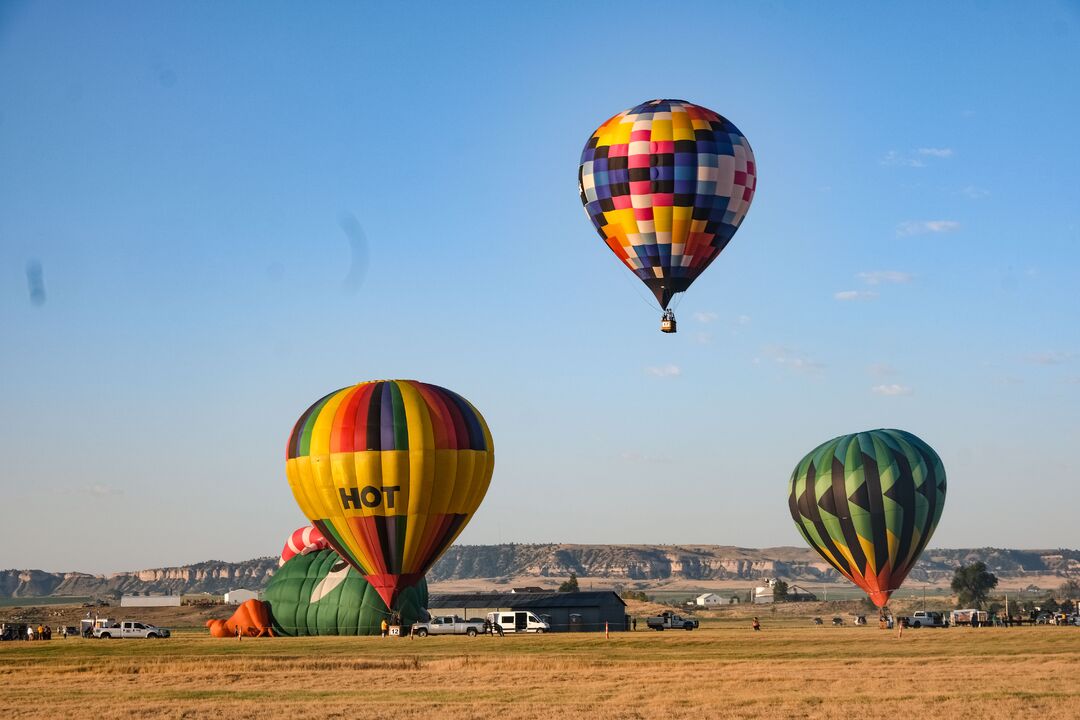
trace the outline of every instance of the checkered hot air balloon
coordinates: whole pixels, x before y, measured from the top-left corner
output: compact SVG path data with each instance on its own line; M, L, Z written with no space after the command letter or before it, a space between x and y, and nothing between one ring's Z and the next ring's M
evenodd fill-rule
M645 102L610 118L593 133L582 152L578 175L581 202L600 236L619 259L647 285L665 311L675 293L684 292L729 243L744 218L755 194L757 167L747 138L726 118L706 108L681 100L664 99Z
M893 429L880 429L837 437L814 449L800 461L789 480L789 509L799 531L810 546L843 575L865 591L879 608L887 603L891 593L898 589L927 545L941 517L946 491L946 474L940 458L930 446L911 433Z
M482 416L467 400L449 390L416 381L394 380L362 383L330 393L302 413L287 442L286 477L301 509L334 550L359 571L393 610L400 591L415 584L459 535L483 499L494 470L494 450L491 434Z

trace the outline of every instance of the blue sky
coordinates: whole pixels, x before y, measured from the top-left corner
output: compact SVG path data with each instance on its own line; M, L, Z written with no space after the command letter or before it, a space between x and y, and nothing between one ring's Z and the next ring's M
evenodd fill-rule
M103 571L272 554L303 521L284 480L283 446L297 415L325 392L360 380L398 376L436 382L466 395L488 418L497 446L496 477L461 542L714 543L753 546L801 544L786 507L787 476L803 454L834 435L881 426L910 429L937 448L949 472L949 498L933 546L1076 547L1080 428L1080 140L1080 11L1075 4L1037 3L1020 15L1009 3L842 4L744 3L661 10L655 3L319 3L26 3L0 2L0 443L0 489L9 508L0 527L0 566ZM581 209L576 186L577 157L591 130L614 113L656 96L686 98L726 115L747 135L759 163L758 195L737 237L679 304L680 333L662 336L642 286L601 243ZM30 296L40 277L44 303Z

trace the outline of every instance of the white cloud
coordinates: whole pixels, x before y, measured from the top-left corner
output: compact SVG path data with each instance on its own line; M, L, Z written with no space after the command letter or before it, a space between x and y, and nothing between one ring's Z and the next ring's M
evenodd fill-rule
M651 367L646 368L646 372L650 375L657 377L677 377L681 376L681 369L678 365L670 364Z
M911 273L899 271L869 271L857 273L856 277L868 285L895 284L903 284L910 283L914 277Z
M774 345L763 348L763 354L772 359L776 363L798 374L819 374L823 372L825 365L804 355L790 348L783 346Z
M841 301L848 301L871 300L878 297L878 293L873 291L853 290L847 290L834 293L834 299Z
M712 339L712 333L708 332L700 331L694 334L696 344L710 344Z
M1041 352L1028 354L1024 359L1029 363L1039 365L1058 365L1066 363L1077 357L1075 352L1050 351L1046 352Z
M898 152L892 149L881 159L880 164L888 166L923 167L924 163L920 160Z
M739 315L735 321L737 325L745 326L751 324L751 317L747 315Z
M905 396L913 395L913 389L908 386L897 384L884 384L873 386L871 389L874 394L890 397Z
M945 233L957 230L960 226L959 222L951 220L930 220L926 221L906 221L898 225L895 233L899 236L907 236L931 233Z
M974 186L969 185L961 190L961 194L962 194L971 199L981 199L991 195L988 190Z
M953 149L949 148L936 148L927 147L923 148L919 148L917 152L920 155L938 158L948 158L954 155Z
M695 312L693 316L696 321L703 323L709 323L719 319L717 313L710 311L706 311L704 312Z

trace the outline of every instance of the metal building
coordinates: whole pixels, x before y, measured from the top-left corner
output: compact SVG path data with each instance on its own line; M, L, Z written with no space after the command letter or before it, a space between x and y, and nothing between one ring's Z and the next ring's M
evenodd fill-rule
M554 632L603 632L606 626L610 631L629 630L630 619L626 612L625 602L613 591L591 591L564 593L551 592L507 593L459 593L431 594L427 609L433 614L460 614L464 617L481 617L492 611L528 610L548 620Z

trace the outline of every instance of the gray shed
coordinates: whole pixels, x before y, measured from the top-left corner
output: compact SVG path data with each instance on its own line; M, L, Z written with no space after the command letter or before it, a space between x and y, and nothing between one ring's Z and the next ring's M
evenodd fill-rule
M429 599L428 608L432 614L460 612L466 616L474 617L483 615L490 611L509 610L528 610L539 616L547 616L554 632L601 632L605 630L605 622L611 631L629 630L630 618L625 612L626 604L614 591L590 591L565 593L458 593L432 594Z

